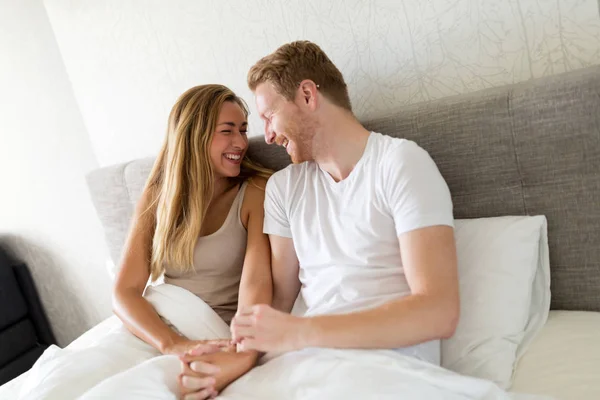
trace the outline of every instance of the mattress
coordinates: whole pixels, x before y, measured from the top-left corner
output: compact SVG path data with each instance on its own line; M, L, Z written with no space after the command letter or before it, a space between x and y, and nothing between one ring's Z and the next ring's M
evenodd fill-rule
M519 362L515 373L512 391L533 394L544 394L559 400L600 400L600 328L600 312L551 311L547 322L539 335ZM68 348L83 348L91 345L121 322L115 317L111 317L88 331L70 344ZM0 387L0 399L16 399L24 376L23 375Z
M512 390L518 392L549 395L559 400L600 400L600 312L558 311L551 311L547 323L519 362L514 377Z

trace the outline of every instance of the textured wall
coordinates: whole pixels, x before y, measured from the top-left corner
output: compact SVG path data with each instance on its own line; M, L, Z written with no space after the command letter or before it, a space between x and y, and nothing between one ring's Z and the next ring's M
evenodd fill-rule
M41 0L0 0L0 246L8 248L15 257L27 263L31 271L59 344L64 345L110 314L110 283L105 266L107 253L100 225L92 207L84 177L85 172L98 167L84 124L80 114L45 11Z
M428 0L380 0L368 1L314 0L292 1L258 0L197 0L157 1L107 0L100 2L82 2L67 0L44 0L99 163L103 165L155 153L164 135L166 116L178 94L194 84L217 82L227 84L254 104L245 84L246 72L253 62L285 42L297 39L308 39L319 43L331 56L348 80L356 113L362 118L371 117L402 104L413 103L505 84L600 63L600 20L597 0ZM251 122L252 134L261 134L262 126L254 115Z

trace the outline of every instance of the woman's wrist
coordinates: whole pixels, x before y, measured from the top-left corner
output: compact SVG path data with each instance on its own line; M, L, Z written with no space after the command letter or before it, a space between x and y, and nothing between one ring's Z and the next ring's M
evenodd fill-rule
M245 351L238 351L237 353L241 360L243 360L244 365L246 365L249 369L256 365L257 362L259 357L260 357L260 353L256 351L252 350L247 350Z
M175 332L171 331L161 339L159 339L157 349L163 354L169 354L173 346L174 346L182 342L187 340L186 338L180 335Z
M243 375L252 369L256 364L258 360L260 354L255 351L246 351L239 353L242 358L241 363L244 366L240 370L238 375L236 379Z

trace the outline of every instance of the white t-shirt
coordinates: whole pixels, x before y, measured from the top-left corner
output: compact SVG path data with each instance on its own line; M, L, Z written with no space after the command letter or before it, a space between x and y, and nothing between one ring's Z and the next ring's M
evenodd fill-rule
M270 178L266 187L264 233L292 238L300 266L301 295L307 307L306 315L341 314L375 307L411 293L403 271L398 237L405 232L432 225L453 225L453 213L450 192L437 167L427 152L414 142L372 132L360 160L347 178L338 183L314 162L290 165ZM398 350L439 365L439 340Z

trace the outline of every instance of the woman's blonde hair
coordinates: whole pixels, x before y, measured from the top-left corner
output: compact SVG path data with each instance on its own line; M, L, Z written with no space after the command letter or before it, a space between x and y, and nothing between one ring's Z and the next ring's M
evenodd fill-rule
M150 191L150 207L145 211L154 213L154 231L150 264L151 281L158 279L167 266L184 272L193 271L193 259L194 251L214 188L213 168L210 161L210 146L222 106L226 102L232 102L239 105L247 118L249 110L243 100L225 86L212 84L193 87L181 95L173 107L169 116L166 138L147 181L146 189ZM258 175L268 178L272 172L253 162L246 156L243 161L240 176L231 179L233 184Z

